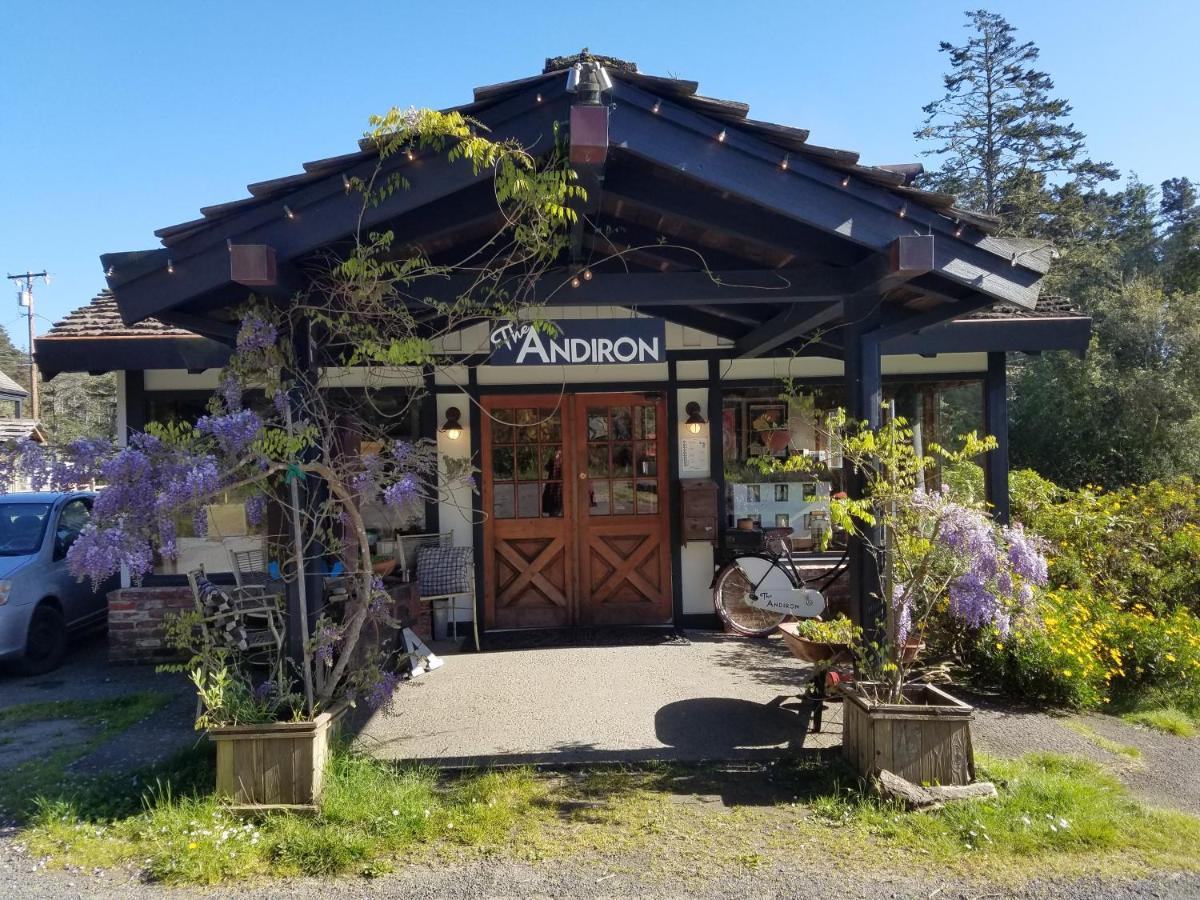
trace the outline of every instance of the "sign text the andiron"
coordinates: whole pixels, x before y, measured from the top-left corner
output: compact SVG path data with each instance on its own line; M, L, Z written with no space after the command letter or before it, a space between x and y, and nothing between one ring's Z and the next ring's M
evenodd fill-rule
M490 339L492 352L490 361L494 365L554 365L656 363L666 360L665 327L663 320L646 318L623 319L582 319L557 321L557 334L540 332L527 323L506 323L493 328Z

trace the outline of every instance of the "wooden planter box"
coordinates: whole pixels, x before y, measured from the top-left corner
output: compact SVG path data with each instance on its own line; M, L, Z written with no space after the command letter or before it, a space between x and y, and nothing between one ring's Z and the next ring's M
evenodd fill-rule
M209 730L208 737L215 743L217 752L216 793L239 808L314 809L321 796L330 740L348 706L341 704L309 721L223 727Z
M932 685L912 685L905 688L906 704L878 704L868 699L855 687L844 691L843 755L863 776L874 777L885 769L915 784L964 785L973 782L975 775L970 723L974 716L973 708Z

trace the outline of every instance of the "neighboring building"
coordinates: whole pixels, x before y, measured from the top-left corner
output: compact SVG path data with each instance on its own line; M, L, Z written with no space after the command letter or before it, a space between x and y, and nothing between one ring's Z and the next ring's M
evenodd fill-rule
M920 166L862 166L856 153L811 145L803 129L751 120L745 104L701 97L695 82L642 75L628 63L604 61L613 86L599 105L565 89L571 59L550 61L541 75L476 90L474 101L461 108L503 136L528 144L570 122L602 123L608 139L595 143L596 129L567 129L572 146L590 140L580 174L590 186L588 215L606 222L608 239L636 248L617 265L596 264L586 237L574 240L559 276L590 264L589 278L541 312L579 342L535 345L520 337L502 352L485 321L450 335L440 348L460 362L446 373L397 372L398 380L424 377L433 391L406 429L436 440L445 458L474 458L484 474L479 498L467 492L426 508L418 530L453 532L455 543L475 547L478 593L474 610L484 630L586 624L711 624L710 583L719 536L742 519L795 527L799 549L810 549L828 524L827 497L844 486L837 451L777 401L780 378L790 377L811 392L819 406L845 405L855 417L875 419L885 397L936 437L936 393L950 386L978 385L985 430L1001 442L985 465L989 496L1001 517L1007 514L1006 352L1085 351L1091 323L1061 300L1038 297L1053 251L1040 242L997 236L997 220L955 207L953 197L913 187ZM119 434L156 419L200 414L238 327L231 310L248 292L229 269L233 246L270 247L280 272L296 278L298 262L320 255L353 231L363 210L346 198L345 181L375 167L375 155L369 150L305 164L303 173L251 186L251 198L204 208L202 218L157 231L165 249L104 255L110 289L36 341L42 371L117 371L120 379ZM442 255L472 247L491 199L469 167L421 159L421 191L399 191L365 213L365 228L388 227ZM749 456L772 452L778 435L829 463L828 478L760 485L745 473ZM715 507L682 508L697 479L715 484ZM673 243L702 250L721 283L698 271L695 255L671 250ZM451 406L464 412L457 440L440 428ZM519 426L548 416L553 423L528 441ZM363 386L349 371L338 378L340 388ZM276 293L284 303L289 283L281 275ZM386 165L399 171L410 162L397 155ZM862 571L851 566L860 600Z

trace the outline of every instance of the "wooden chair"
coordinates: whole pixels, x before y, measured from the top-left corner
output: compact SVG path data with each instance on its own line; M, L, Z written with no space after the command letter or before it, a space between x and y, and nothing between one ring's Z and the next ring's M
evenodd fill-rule
M263 546L251 549L241 550L228 549L232 570L238 589L245 592L265 593L269 591L271 579L269 574L266 553Z
M265 665L276 670L272 675L282 684L284 643L286 630L279 595L266 593L265 589L218 586L211 581L202 566L187 573L196 610L200 618L207 659L219 645L244 654L248 662Z

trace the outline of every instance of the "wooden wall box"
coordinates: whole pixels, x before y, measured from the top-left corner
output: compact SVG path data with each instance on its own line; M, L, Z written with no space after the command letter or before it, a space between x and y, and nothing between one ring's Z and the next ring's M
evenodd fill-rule
M715 542L718 534L718 490L716 482L710 479L681 479L681 501L682 537L684 542L701 541Z

